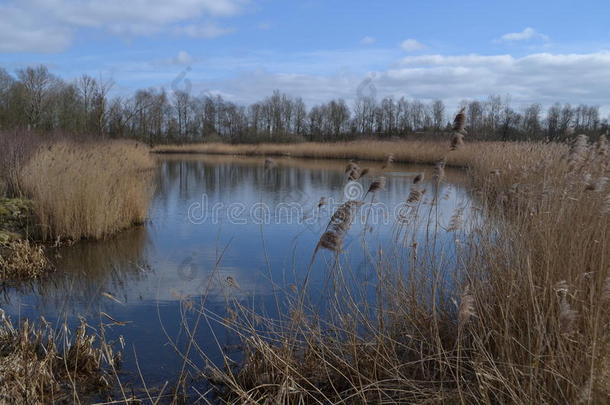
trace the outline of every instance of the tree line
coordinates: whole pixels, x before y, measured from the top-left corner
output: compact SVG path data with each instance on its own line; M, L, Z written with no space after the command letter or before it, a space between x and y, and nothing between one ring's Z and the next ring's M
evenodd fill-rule
M337 99L308 108L301 98L287 95L277 91L262 100L246 106L226 100L220 96L207 94L196 96L185 90L146 89L137 91L131 96L110 96L114 82L85 75L68 82L50 73L47 67L41 65L17 70L14 76L0 67L0 130L25 129L41 132L63 132L73 134L91 134L102 137L121 137L137 139L151 143L197 142L201 141L250 142L332 141L356 139L360 137L401 138L419 134L441 134L449 131L454 111L448 111L442 100L424 102L403 97L396 99L389 97L379 100L373 95L359 95L351 107L342 99ZM515 109L511 104L510 98L493 95L482 101L475 100L463 101L459 107L465 109L469 137L477 139L498 140L562 140L574 133L594 134L608 131L608 119L601 119L598 106L561 104L555 103L545 110L537 103Z

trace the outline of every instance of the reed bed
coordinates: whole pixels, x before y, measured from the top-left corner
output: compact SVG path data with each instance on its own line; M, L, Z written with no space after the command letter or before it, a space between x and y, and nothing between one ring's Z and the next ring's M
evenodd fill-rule
M140 144L128 142L94 142L78 143L70 141L61 141L39 147L20 172L21 185L25 195L33 200L35 212L39 221L40 235L43 240L69 239L76 240L83 238L101 239L145 220L151 193L153 162L146 147Z
M516 165L523 161L537 161L546 157L549 153L554 155L563 153L566 149L565 145L553 143L543 144L524 142L472 142L449 153L450 148L449 141L394 141L367 140L361 141L330 143L266 144L242 144L236 145L215 143L157 146L151 150L155 153L192 153L263 156L287 156L303 158L336 159L348 160L353 159L387 162L391 156L391 162L404 163L421 163L426 164L435 163L445 157L447 166L469 168L481 166L486 169L504 162L503 156L510 156Z
M318 307L304 298L306 285L288 287L282 319L264 319L236 301L230 304L231 320L222 319L202 307L198 309L208 320L222 323L240 335L245 359L236 365L228 352L223 366L211 366L204 371L225 403L346 404L373 403L457 403L470 404L513 403L517 404L550 403L596 404L610 402L610 203L608 144L605 135L593 140L579 135L570 145L534 143L468 143L457 120L453 140L443 143L384 142L322 145L313 144L241 146L205 145L205 152L323 157L387 161L390 152L394 161L436 163L433 185L442 182L445 164L469 167L476 204L468 210L482 215L464 225L465 207L458 207L448 224L438 224L430 214L435 208L437 186L427 191L416 176L410 195L405 196L407 214L397 220L395 249L369 252L377 277L375 300L351 288L350 271L336 259L330 262L330 307L322 315ZM342 226L338 232L321 237L319 246L341 255ZM456 236L449 246L438 246L437 232L446 232ZM455 252L455 260L441 260L447 252ZM421 196L434 195L426 204ZM416 237L422 229L426 239ZM348 173L356 168L348 163Z

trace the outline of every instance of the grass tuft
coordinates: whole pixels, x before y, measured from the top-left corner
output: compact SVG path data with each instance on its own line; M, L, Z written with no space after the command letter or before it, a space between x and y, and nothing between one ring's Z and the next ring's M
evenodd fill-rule
M21 171L21 179L23 190L34 202L34 209L40 224L40 235L43 240L67 239L76 240L83 238L101 239L145 220L150 199L153 162L146 147L130 142L78 143L67 141L61 141L54 144L39 148Z

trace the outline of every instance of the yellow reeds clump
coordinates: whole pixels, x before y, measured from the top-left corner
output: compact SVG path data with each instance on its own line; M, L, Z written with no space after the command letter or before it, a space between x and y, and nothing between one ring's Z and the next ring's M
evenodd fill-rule
M152 189L152 175L153 161L147 149L134 143L121 141L80 143L65 141L61 141L50 146L38 148L20 174L25 192L34 201L34 211L40 223L41 238L47 240L61 239L102 238L145 220Z

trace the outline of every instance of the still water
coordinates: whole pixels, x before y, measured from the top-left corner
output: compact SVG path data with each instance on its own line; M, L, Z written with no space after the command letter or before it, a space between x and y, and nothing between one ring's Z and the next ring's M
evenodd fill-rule
M136 360L149 388L172 380L183 363L173 347L183 348L186 341L182 322L192 321L192 315L185 307L185 302L198 302L204 294L206 310L224 316L228 300L235 299L268 316L277 316L277 302L288 285L302 281L317 243L335 209L348 197L361 199L374 177L385 176L387 181L384 190L366 196L366 200L380 203L371 208L362 207L348 233L342 254L352 272L365 281L374 283L373 265L362 249L362 240L366 237L368 249L374 252L391 242L396 228L396 213L411 191L413 176L425 172L423 187L432 190L432 167L394 164L386 169L380 164L362 162L361 167L371 167L371 173L357 183L347 186L344 161L277 158L275 167L265 169L262 158L191 155L158 156L155 189L147 223L104 241L84 242L51 251L58 270L48 278L30 285L5 289L0 306L16 321L24 318L37 319L41 316L51 321L75 324L81 316L94 326L104 322L107 340L117 340L121 335L125 342L122 377L126 384L140 385ZM468 208L471 204L465 172L447 169L445 178L438 191L438 202L431 212L441 225L434 230L445 238L454 237L446 229L456 209ZM196 333L196 341L211 359L219 359L219 347L238 344L237 338L217 324L202 322ZM332 252L320 252L313 265L309 283L313 295L322 291ZM201 367L205 360L194 354L193 362ZM431 193L427 191L423 200L430 205ZM326 203L318 207L323 196Z

